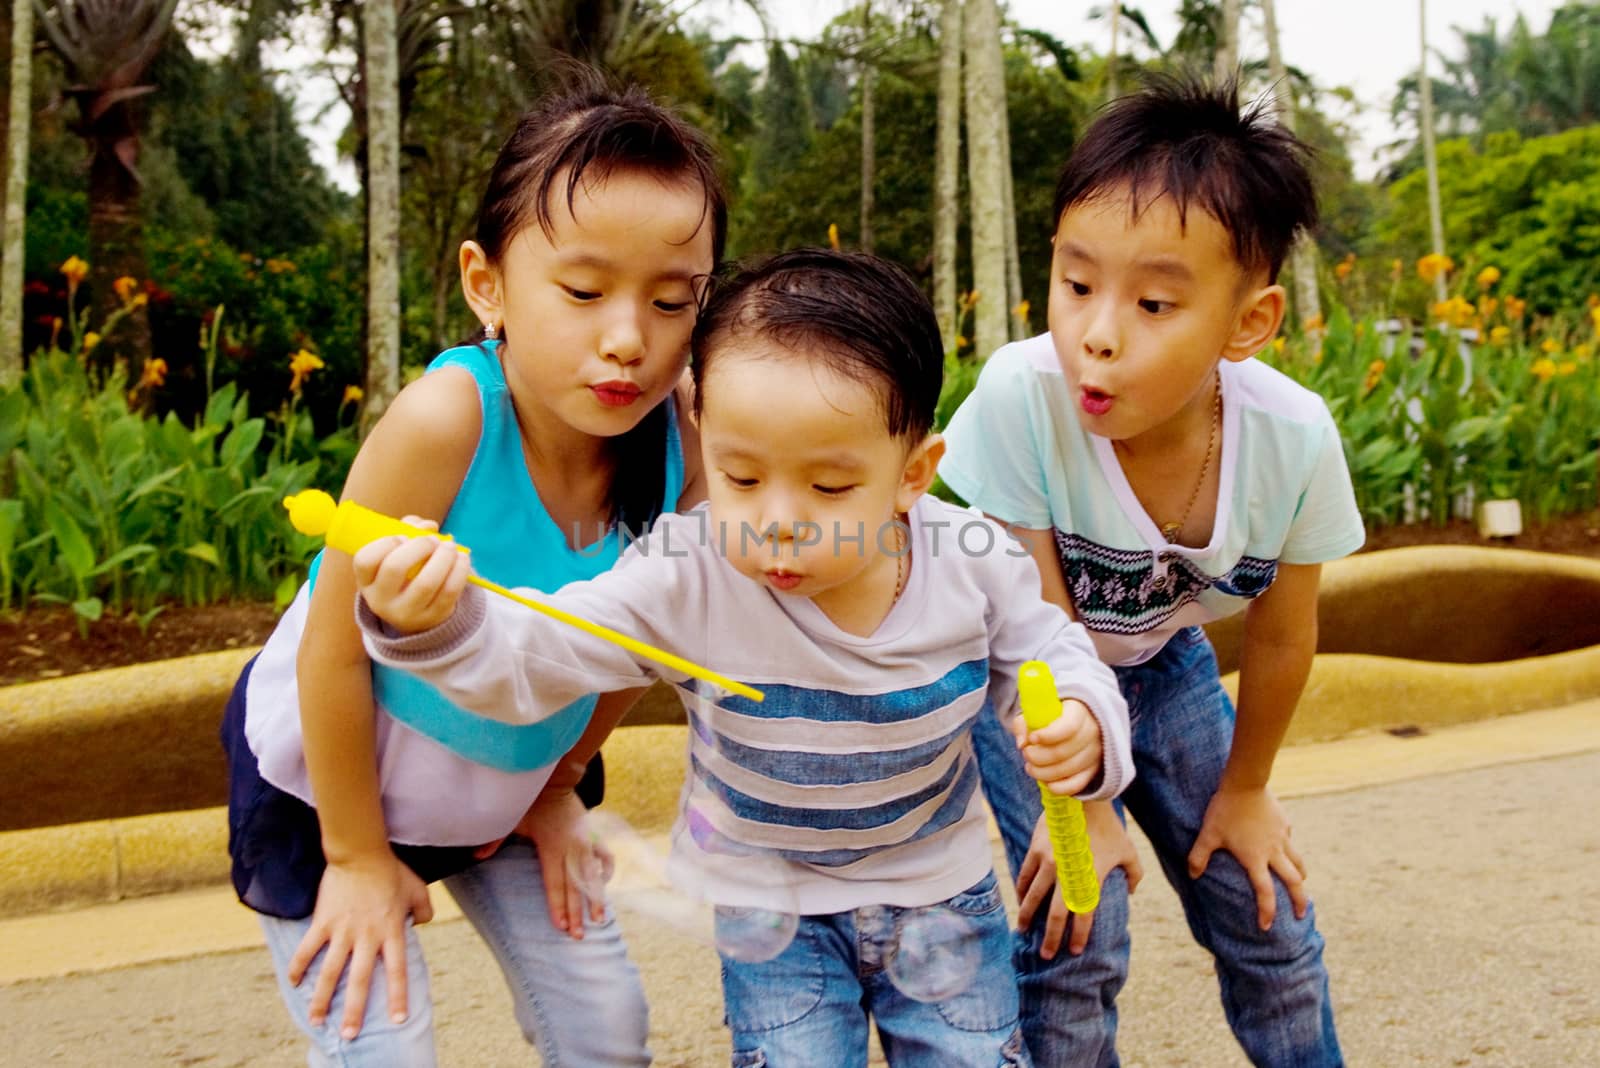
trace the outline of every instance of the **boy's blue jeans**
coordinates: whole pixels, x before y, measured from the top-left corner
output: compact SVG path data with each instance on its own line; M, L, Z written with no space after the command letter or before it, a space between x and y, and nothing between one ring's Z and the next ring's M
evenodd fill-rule
M1179 894L1193 937L1213 954L1226 1017L1241 1046L1256 1065L1310 1068L1342 1064L1314 910L1298 921L1283 885L1277 882L1277 915L1270 931L1259 930L1254 892L1241 866L1228 852L1216 852L1200 880L1189 878L1186 861L1230 751L1235 711L1220 683L1215 656L1199 627L1177 633L1158 655L1142 665L1115 669L1130 711L1136 779L1118 803L1119 811L1131 814L1150 840L1169 882ZM1017 936L1016 957L1023 1028L1032 1055L1041 1066L1116 1066L1116 997L1126 979L1129 961L1128 898L1125 875L1119 868L1106 880L1085 953L1072 958L1063 947L1052 962L1038 956L1047 911L1041 907L1030 930ZM1041 807L1037 784L1026 775L1013 740L991 708L986 708L973 733L986 793L999 825L1013 875L1025 856Z
M934 1004L909 998L891 983L885 969L898 926L909 909L877 905L843 913L801 916L794 940L784 952L764 963L742 963L723 956L722 971L726 1020L732 1034L733 1068L866 1068L869 1018L876 1020L885 1057L892 1066L971 1068L1031 1065L1019 1029L1017 986L1011 960L1011 934L993 873L976 885L939 906L960 913L975 924L981 953L977 974L965 990Z

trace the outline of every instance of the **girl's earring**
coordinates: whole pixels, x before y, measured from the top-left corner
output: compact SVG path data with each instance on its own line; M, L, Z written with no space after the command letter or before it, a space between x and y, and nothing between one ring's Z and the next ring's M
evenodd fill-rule
M498 327L493 323L484 323L484 332L486 340L496 340L498 332Z

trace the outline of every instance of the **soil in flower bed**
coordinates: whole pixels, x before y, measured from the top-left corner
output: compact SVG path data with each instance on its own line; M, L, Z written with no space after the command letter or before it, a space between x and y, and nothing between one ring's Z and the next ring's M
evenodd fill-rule
M22 612L0 613L0 685L46 679L76 673L186 655L261 644L270 633L278 614L271 604L242 602L198 607L171 606L158 615L143 634L132 619L107 617L92 625L87 639L79 637L71 611L56 607L32 608ZM1532 528L1515 538L1484 542L1473 525L1462 520L1444 527L1415 525L1381 528L1370 532L1364 551L1428 544L1490 545L1600 557L1600 511L1561 518Z

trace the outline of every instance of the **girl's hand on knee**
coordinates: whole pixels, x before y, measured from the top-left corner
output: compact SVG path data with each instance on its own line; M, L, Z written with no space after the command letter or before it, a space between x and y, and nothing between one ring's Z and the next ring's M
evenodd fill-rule
M406 917L419 924L431 920L433 913L426 885L387 849L382 856L329 864L322 877L311 925L290 960L287 974L291 985L298 986L319 952L326 948L307 1010L311 1025L321 1027L343 976L345 997L341 1034L348 1041L360 1033L377 958L382 958L387 988L388 1012L394 1023L404 1023L408 1013L407 984Z
M1047 786L1054 795L1073 795L1085 791L1100 775L1103 756L1102 738L1099 723L1081 701L1065 700L1060 716L1046 727L1030 731L1022 729L1019 742L1029 774Z
M1265 787L1230 787L1224 784L1210 800L1199 834L1187 860L1190 878L1200 878L1208 867L1212 853L1221 848L1233 855L1245 871L1257 900L1259 928L1268 931L1276 918L1276 894L1272 878L1274 874L1285 884L1297 919L1303 919L1311 901L1304 885L1307 874L1306 864L1290 840L1291 826L1280 804Z
M418 633L439 625L450 618L471 573L468 556L452 544L433 537L383 537L363 546L351 560L359 594L378 617L402 634ZM429 529L438 529L432 521L408 515L405 522Z

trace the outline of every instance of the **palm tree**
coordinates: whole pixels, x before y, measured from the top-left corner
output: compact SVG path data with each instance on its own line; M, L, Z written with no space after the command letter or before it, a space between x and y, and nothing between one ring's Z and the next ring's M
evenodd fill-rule
M866 253L873 252L872 218L874 207L874 191L876 152L874 83L875 74L869 54L870 43L871 0L864 0L861 13L863 48L861 64L861 182L859 224L859 247Z
M965 94L974 289L979 297L975 311L974 348L980 358L986 358L1009 340L1008 272L1006 251L1005 174L1009 167L1002 130L1007 120L998 13L995 0L965 0L964 9Z
M1239 64L1239 52L1241 0L1222 0L1221 10L1215 12L1220 21L1217 29L1213 68L1213 76L1216 83L1221 84L1235 75Z
M1418 0L1419 28L1421 43L1421 63L1419 78L1421 109L1420 120L1428 192L1432 253L1444 256L1444 244L1432 98L1432 81L1428 71L1427 23L1427 0ZM1434 278L1436 301L1443 302L1447 295L1445 273L1439 270Z
M397 0L366 0L363 12L367 146L368 270L367 331L367 363L363 423L366 430L381 416L398 391L400 352L399 257L400 118L397 13Z
M933 300L946 350L955 348L957 343L956 283L957 232L959 224L959 179L962 73L962 0L942 0L939 27L940 48L937 99L937 122L933 224Z
M140 147L140 115L132 103L155 89L141 82L167 35L177 0L58 0L54 4L33 0L47 42L63 61L69 77L77 82L65 91L78 102L78 131L90 149L88 193L90 277L98 320L102 322L121 304L112 283L121 276L143 279L146 275L137 163ZM117 356L138 359L150 355L149 321L143 307L133 308L118 332L95 350L98 363L107 368Z
M25 246L25 206L31 113L33 24L31 0L14 0L12 5L4 198L4 244L0 254L0 387L11 385L20 378L22 367L22 299Z
M1322 319L1317 278L1317 249L1309 234L1301 233L1296 238L1291 253L1291 263L1295 289L1295 304L1301 326ZM1296 127L1295 100L1281 52L1277 21L1275 0L1260 0L1264 18L1269 70L1281 123L1292 132Z
M1119 51L1119 35L1122 11L1121 0L1112 0L1110 7L1110 45L1107 57L1107 99L1114 99L1120 95L1117 70L1120 58Z

